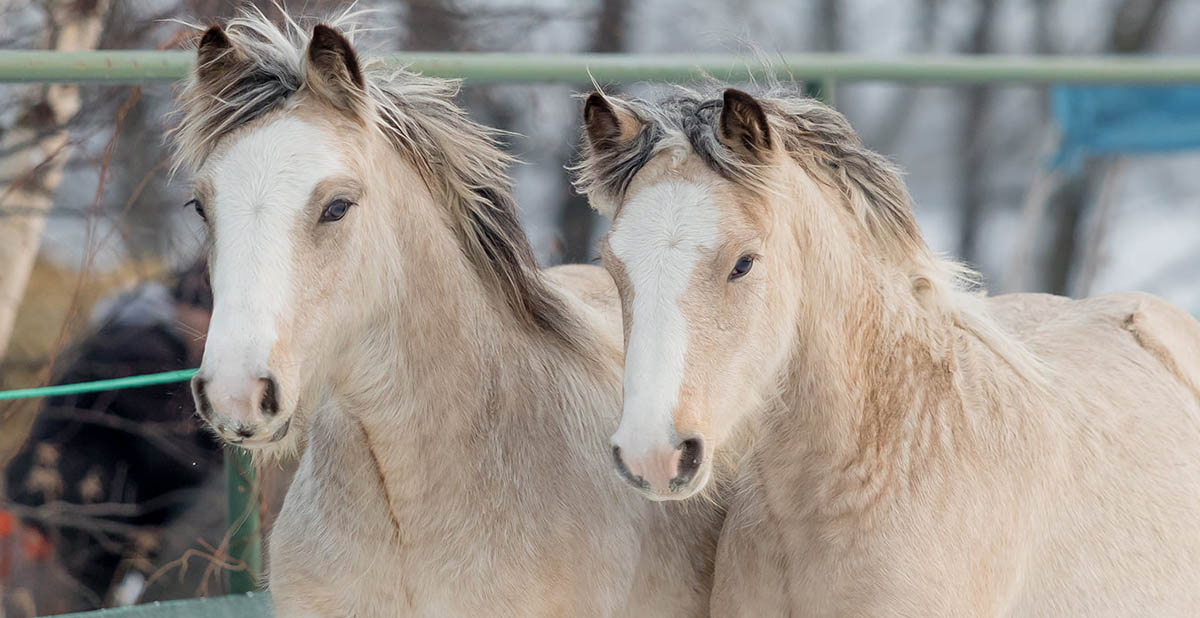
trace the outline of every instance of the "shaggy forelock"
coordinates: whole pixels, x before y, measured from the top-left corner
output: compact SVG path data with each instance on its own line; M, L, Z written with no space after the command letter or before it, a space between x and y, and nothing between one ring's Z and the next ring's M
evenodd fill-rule
M439 200L449 207L464 254L486 278L494 282L520 318L572 341L579 333L574 321L557 295L544 282L530 246L519 223L508 167L516 161L499 147L500 132L472 122L453 100L459 91L460 81L426 77L403 70L384 71L376 62L363 64L367 122L413 164ZM179 96L180 123L171 133L175 148L175 165L198 171L226 135L282 107L305 86L306 52L313 24L324 23L340 31L350 42L359 31L354 22L362 13L349 10L326 21L287 19L281 29L255 8L244 9L222 28L239 57L223 75L220 88L202 82L194 69L184 83Z
M829 106L776 83L755 96L767 116L772 139L780 142L784 151L817 180L835 186L873 234L910 248L923 244L911 209L911 200L898 168L884 157L866 148L843 115ZM700 89L676 87L657 104L633 97L609 97L610 103L636 117L642 126L636 136L625 143L598 148L585 142L582 161L573 168L575 186L580 192L608 203L619 203L639 170L662 151L683 145L713 171L731 181L761 193L779 192L774 184L779 179L763 164L738 155L718 139L724 87L715 83Z
M235 63L225 77L225 84L215 91L201 81L197 70L191 71L183 83L178 97L180 121L170 134L174 147L175 167L185 166L194 171L201 167L222 137L278 108L304 84L304 54L307 36L299 23L289 20L286 29L279 29L254 8L245 8L225 25L224 30L234 46L225 55L240 51L247 61Z

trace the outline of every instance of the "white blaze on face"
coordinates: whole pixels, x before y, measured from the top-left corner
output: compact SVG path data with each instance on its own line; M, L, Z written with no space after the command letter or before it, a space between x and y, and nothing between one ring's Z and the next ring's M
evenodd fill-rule
M688 341L688 326L680 304L697 264L717 243L719 235L719 208L713 199L711 187L692 183L666 182L640 190L623 208L609 236L610 251L621 263L632 287L631 324L626 354L623 413L619 427L612 440L626 459L638 458L687 438L675 436L673 417L682 384Z
M215 302L201 370L209 381L208 394L215 408L221 410L223 401L233 404L248 395L256 380L275 368L268 367L268 358L277 338L279 322L290 318L289 301L293 294L293 262L301 256L295 255L295 237L317 223L320 212L313 212L309 203L313 189L323 179L345 170L326 131L297 118L284 117L248 132L206 164L203 174L211 183L212 193L204 207L212 225L213 254L212 281Z

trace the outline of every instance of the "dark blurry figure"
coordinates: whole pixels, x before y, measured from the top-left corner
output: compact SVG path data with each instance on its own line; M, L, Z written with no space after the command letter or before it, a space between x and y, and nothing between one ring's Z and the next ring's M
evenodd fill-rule
M131 602L132 598L113 599L116 589L128 571L135 574L133 590L123 590L120 597L136 597L141 576L156 548L158 531L194 503L201 485L220 470L220 448L195 418L187 382L48 398L22 448L6 469L6 492L10 502L36 508L37 516L24 518L23 523L44 536L45 550L100 603ZM93 314L93 330L57 365L55 384L73 383L190 368L199 365L212 302L204 263L198 263L176 277L171 286L150 282L99 304Z

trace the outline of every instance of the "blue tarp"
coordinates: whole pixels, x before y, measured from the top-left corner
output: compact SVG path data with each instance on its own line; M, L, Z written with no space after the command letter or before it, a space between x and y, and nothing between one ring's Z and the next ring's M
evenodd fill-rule
M1061 142L1058 151L1051 161L1051 167L1076 168L1088 156L1130 153L1158 153L1200 148L1200 86L1064 86L1055 86L1051 91L1052 114L1061 132Z

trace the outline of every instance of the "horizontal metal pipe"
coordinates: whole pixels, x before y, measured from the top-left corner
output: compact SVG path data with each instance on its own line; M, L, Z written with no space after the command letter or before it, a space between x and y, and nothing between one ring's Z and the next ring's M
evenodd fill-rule
M0 391L0 401L77 394L131 388L187 381L196 373L197 369L185 369L172 371L79 383L65 384L4 391Z
M552 82L586 84L594 77L598 82L687 81L706 74L719 79L737 80L769 72L785 79L835 79L841 81L887 81L953 84L991 82L1022 83L1140 83L1145 84L1200 83L1200 58L1151 56L975 56L913 55L886 57L846 54L785 54L772 58L769 69L750 57L715 54L544 54L522 53L395 53L380 57L389 66L405 66L427 75L464 78L475 82ZM62 52L26 51L0 51L0 82L57 82L125 84L176 80L185 75L193 61L193 53L182 51L109 51Z

